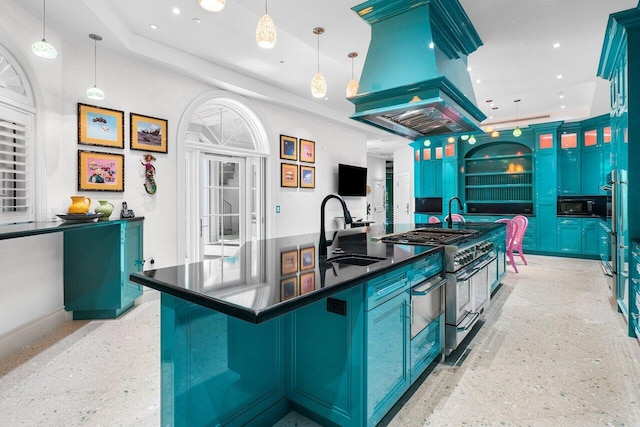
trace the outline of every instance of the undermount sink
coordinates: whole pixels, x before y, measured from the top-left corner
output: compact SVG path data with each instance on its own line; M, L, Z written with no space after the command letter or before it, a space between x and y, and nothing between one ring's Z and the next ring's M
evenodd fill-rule
M362 266L366 266L382 261L386 260L386 258L377 257L362 255L345 255L347 254L331 257L326 259L325 262L330 263L337 263L342 264Z

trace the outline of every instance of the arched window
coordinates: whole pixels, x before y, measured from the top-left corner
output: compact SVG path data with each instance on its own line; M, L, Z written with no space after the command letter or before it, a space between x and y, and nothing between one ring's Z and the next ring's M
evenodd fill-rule
M35 168L34 141L35 104L29 83L25 73L17 61L4 47L0 45L0 223L31 221L35 218Z

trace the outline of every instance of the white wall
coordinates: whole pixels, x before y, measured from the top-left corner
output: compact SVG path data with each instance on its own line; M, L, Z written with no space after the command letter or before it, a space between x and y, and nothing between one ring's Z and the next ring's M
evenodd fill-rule
M320 206L324 197L332 193L337 194L338 186L338 163L366 167L366 137L360 133L331 122L325 121L313 116L262 102L253 101L268 122L273 155L270 163L274 174L273 184L275 196L274 205L267 207L275 212L276 206L280 206L280 214L275 214L276 236L286 236L318 232L320 225ZM315 141L315 165L316 177L316 189L280 188L280 166L281 162L304 164L279 159L279 134ZM354 220L366 216L366 197L346 197L345 200ZM325 223L327 230L336 228L334 217L344 215L338 201L332 200L326 204Z
M105 101L92 101L85 97L85 90L94 84L93 46L88 39L82 42L61 40L51 28L47 28L47 40L57 47L59 55L54 61L36 57L30 51L30 45L41 37L42 22L8 2L0 2L0 43L16 56L32 80L37 100L39 129L35 136L36 150L44 154L44 180L46 196L40 210L46 218L54 218L55 213L66 212L70 202L69 196L80 193L92 198L94 208L98 200L107 199L116 206L112 218L118 218L122 200L139 216L144 216L144 255L146 260L155 259L155 268L176 264L177 223L183 219L177 217L176 197L177 165L183 160L177 158L176 138L179 121L186 107L198 96L215 88L206 83L155 67L148 62L116 55L98 44L98 86L106 92ZM365 136L356 130L316 116L261 101L252 100L265 120L269 135L272 156L269 162L269 195L272 224L266 224L274 230L268 235L283 236L318 232L321 200L325 195L337 192L337 166L338 162L367 166ZM51 308L45 301L52 301L59 307L62 300L62 250L50 250L34 264L20 262L30 256L31 250L16 240L7 240L2 247L7 266L12 266L11 276L1 275L0 286L7 286L9 276L12 284L45 283L50 287L48 291L23 293L5 288L4 292L15 292L43 307L28 315L32 320L49 315ZM79 149L125 154L125 191L121 193L103 192L77 192L77 155ZM149 196L144 189L144 168L139 162L145 152L129 150L129 116L131 112L168 120L168 154L155 153L157 193ZM77 144L77 106L78 102L124 111L124 150ZM283 134L316 141L316 189L280 189L279 134ZM366 198L346 200L355 219L366 215ZM338 203L332 200L327 206L327 219L343 215ZM280 206L281 214L274 214L276 206ZM328 230L336 226L327 220ZM7 300L2 299L1 312Z

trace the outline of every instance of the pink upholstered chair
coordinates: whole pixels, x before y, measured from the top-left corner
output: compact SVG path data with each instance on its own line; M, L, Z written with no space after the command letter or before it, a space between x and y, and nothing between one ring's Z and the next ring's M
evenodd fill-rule
M439 223L441 222L439 218L435 216L430 216L428 220L428 223L431 224Z
M458 214L451 214L452 221L455 222L459 222L463 223L465 222L465 218L462 215ZM447 215L444 220L446 222L448 221L449 215Z
M518 270L515 264L513 253L511 249L515 237L516 227L516 223L512 219L508 218L505 218L494 221L497 223L506 223L506 253L507 261L514 269L517 274Z
M521 215L517 215L511 220L515 223L516 227L514 239L511 246L511 253L516 252L519 257L521 258L525 265L528 265L523 252L522 247L522 243L526 230L528 226L528 220L525 216Z

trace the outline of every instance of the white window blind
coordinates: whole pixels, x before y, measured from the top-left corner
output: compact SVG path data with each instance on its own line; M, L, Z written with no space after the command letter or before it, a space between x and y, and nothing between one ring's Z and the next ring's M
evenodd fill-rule
M28 221L33 219L33 150L31 134L32 115L21 112L0 104L0 223Z

